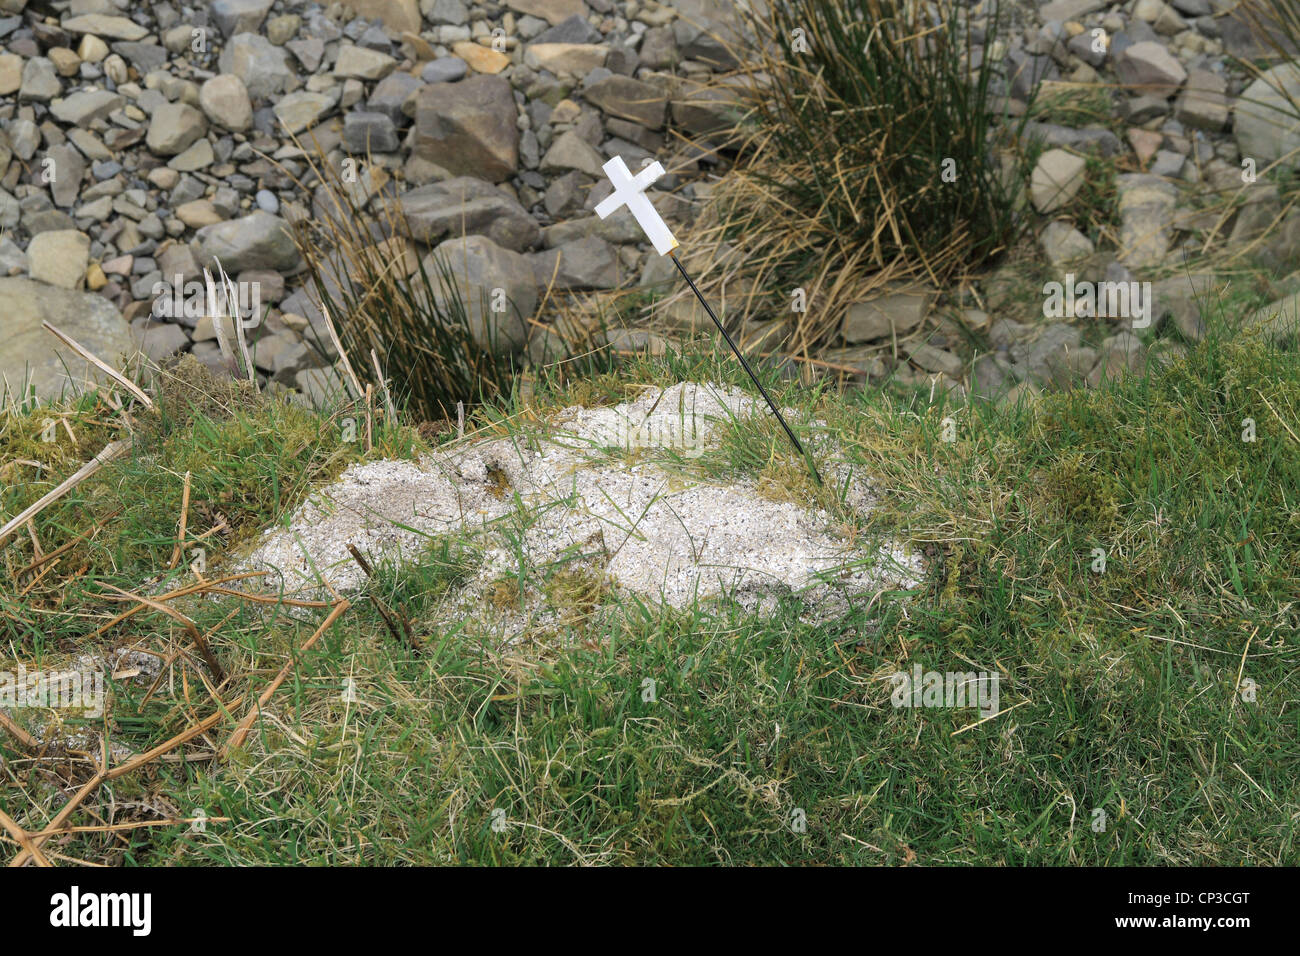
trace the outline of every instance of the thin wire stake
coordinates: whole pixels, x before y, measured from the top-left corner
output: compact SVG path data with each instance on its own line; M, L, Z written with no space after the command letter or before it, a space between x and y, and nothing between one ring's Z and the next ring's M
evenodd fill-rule
M822 480L811 457L806 451L787 422L737 345L701 294L693 280L686 271L674 250L668 253L693 292L759 391L794 446L805 461L818 486L822 486Z

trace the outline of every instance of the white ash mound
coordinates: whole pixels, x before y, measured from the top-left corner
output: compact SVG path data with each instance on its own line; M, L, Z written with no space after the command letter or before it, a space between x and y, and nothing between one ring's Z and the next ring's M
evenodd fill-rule
M521 558L530 569L577 565L597 570L612 589L676 607L724 593L756 606L776 596L800 593L811 608L828 599L915 586L921 577L921 559L894 545L876 551L844 540L826 511L761 496L752 482L710 482L673 468L672 462L624 452L630 449L671 449L686 459L717 447L719 432L730 418L771 413L742 391L717 385L687 383L663 389L650 387L635 401L612 407L569 407L551 416L545 430L459 443L419 461L383 461L351 466L332 484L316 491L284 526L268 530L242 565L247 569L271 571L266 582L282 581L286 593L319 592L322 580L341 593L359 589L365 575L348 553L349 542L374 559L411 560L428 546L430 535L478 535L485 561L459 597L472 599L504 575L519 575ZM848 476L848 501L857 509L870 508L874 500L864 482Z

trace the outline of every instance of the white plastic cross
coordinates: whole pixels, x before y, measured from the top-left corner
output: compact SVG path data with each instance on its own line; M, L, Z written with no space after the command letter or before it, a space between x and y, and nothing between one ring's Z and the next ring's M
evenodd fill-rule
M625 204L660 256L666 254L678 246L677 241L644 192L654 181L664 174L663 166L657 161L647 165L634 179L622 158L616 155L601 167L614 187L614 192L595 207L595 212L603 220Z

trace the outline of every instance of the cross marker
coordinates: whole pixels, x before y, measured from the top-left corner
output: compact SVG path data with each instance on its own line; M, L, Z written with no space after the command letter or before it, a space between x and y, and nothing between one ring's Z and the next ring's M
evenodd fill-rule
M603 165L603 169L614 188L614 192L595 207L595 212L603 220L625 204L659 254L667 254L678 246L677 241L646 195L645 190L665 172L662 165L657 161L650 164L633 178L621 156L615 156Z
M665 172L658 161L649 164L633 178L621 156L614 156L602 167L615 190L594 208L598 216L603 220L623 206L628 208L659 255L671 254L675 265L761 394L796 449L804 459L818 485L823 483L812 459L805 450L731 336L706 301L685 269L675 251L679 244L646 195L645 190Z

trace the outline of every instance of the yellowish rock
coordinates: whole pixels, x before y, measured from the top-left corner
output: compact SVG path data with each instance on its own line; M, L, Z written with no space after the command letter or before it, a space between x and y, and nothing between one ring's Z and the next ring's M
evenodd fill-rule
M508 55L493 50L470 41L461 41L452 45L453 53L466 61L470 68L478 73L494 75L500 72L510 65L510 59Z
M85 34L77 47L77 53L83 62L98 63L107 57L110 51L106 43L98 37L92 34Z
M81 59L77 53L65 47L56 47L48 50L46 56L54 65L58 73L65 78L75 76L80 69Z
M107 284L108 280L100 264L96 262L90 264L86 274L86 286L91 291L99 291Z

